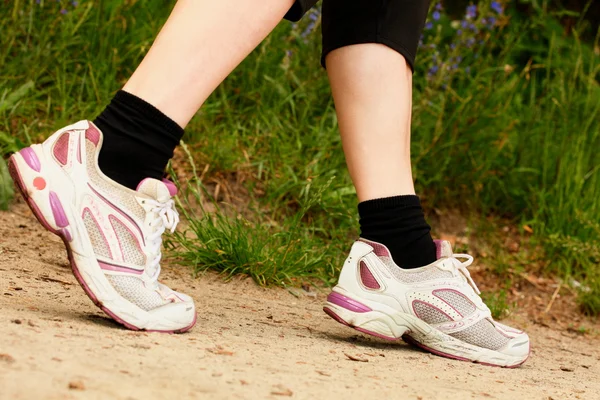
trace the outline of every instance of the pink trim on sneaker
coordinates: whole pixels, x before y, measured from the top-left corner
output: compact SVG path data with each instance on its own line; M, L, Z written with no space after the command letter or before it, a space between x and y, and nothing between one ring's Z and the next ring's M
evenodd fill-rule
M99 197L103 200L116 211L130 222L138 231L142 239L142 243L143 243L145 247L145 241L144 236L141 229L137 223L129 216L126 214L107 199L96 190L88 183L88 187Z
M130 273L138 275L142 275L144 271L132 268L120 266L100 261L98 261L99 266L103 270L119 272L123 272Z
M448 288L442 288L444 289L439 289L432 291L432 294L440 300L442 301L452 308L456 313L462 317L465 317L462 313L457 310L453 305L449 303L441 297L436 294L439 292L444 291L448 291L456 293L457 295L461 297L472 305L475 310L477 309L477 306L466 296L462 293L454 289Z
M390 257L391 259L391 254L385 245L375 242L362 238L359 239L359 240L369 245L373 248L375 254L380 257Z
M167 179L163 179L162 181L168 189L169 191L170 196L176 196L178 192L178 190L175 184L171 181Z
M332 292L327 296L327 301L331 303L339 306L348 310L361 313L372 311L369 307L357 301L336 292Z
M438 260L442 258L442 245L443 241L441 240L434 240L434 243L436 247L436 259L438 259Z
M411 304L411 306L413 310L413 312L419 319L424 320L419 314L415 308L415 306L414 308L415 303L420 303L437 310L448 318L448 322L453 321L455 320L446 313L439 308L432 304L419 300L413 300ZM458 314L462 316L460 313Z
M374 289L375 290L380 289L380 285L364 261L361 260L359 270L360 268L360 277L362 282L364 286L370 289Z
M59 163L64 166L67 164L68 160L69 143L70 137L70 132L66 132L61 135L55 143L53 148L53 152L54 156Z
M96 146L97 146L100 140L100 133L98 129L92 124L90 122L89 128L86 130L85 137L89 140Z
M332 310L324 306L323 311L336 321L342 324L355 329L356 330L363 333L383 339L390 341L394 341L398 340L397 338L383 335L375 332L370 331L366 329L354 326L350 324L345 321Z
M78 138L77 143L77 160L79 164L82 164L81 149L81 142L80 138Z
M67 242L71 242L72 241L72 237L69 230L65 228L60 230L61 234L63 237Z
M19 153L30 168L31 168L37 172L41 172L41 165L39 159L34 151L30 146L19 151Z
M51 208L56 225L62 228L67 227L69 224L68 218L67 218L61 202L56 193L50 190L49 195L49 200Z

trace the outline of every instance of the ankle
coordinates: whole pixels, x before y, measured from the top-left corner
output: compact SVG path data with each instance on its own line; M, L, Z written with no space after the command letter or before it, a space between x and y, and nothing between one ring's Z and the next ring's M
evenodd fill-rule
M361 237L383 244L389 249L395 263L402 268L415 268L430 264L436 260L436 248L430 233L431 228L426 222L419 198L415 195L403 195L371 200L359 203L358 207L360 216Z

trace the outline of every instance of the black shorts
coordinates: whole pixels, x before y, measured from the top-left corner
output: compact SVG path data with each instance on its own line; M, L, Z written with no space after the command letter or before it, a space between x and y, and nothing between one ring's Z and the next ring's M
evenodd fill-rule
M322 30L323 36L323 48L322 63L325 67L325 56L333 50L349 45L367 43L381 43L397 51L404 56L410 67L414 69L414 64L419 40L423 29L429 6L429 0L323 0ZM286 19L297 21L312 7L316 4L318 0L297 0L286 15Z

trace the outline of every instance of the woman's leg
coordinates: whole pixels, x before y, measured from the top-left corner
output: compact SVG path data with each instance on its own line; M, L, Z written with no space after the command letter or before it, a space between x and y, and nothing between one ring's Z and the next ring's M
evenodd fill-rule
M197 320L193 300L158 283L162 245L161 236L164 230L174 230L178 220L172 197L176 192L174 185L162 179L164 169L183 133L183 128L215 87L279 22L292 4L292 0L180 0L145 59L124 88L94 122L82 121L59 130L42 143L23 149L9 159L11 174L38 218L46 228L64 239L75 275L90 298L113 318L130 328L182 332L191 328Z
M169 18L144 59L125 86L124 90L143 99L157 108L184 128L206 99L227 76L273 29L282 19L293 3L293 0L179 0Z
M160 178L169 159L183 135L183 129L211 93L234 68L253 50L280 21L293 4L293 0L179 0L147 55L126 84L103 113L94 121L104 135L104 141L99 160L100 167L105 174L121 184L134 189L141 180L147 177Z
M502 366L516 366L525 361L529 352L529 339L525 333L493 322L466 267L472 262L471 256L453 254L450 242L434 243L413 186L410 161L410 139L412 66L428 2L396 0L381 2L358 0L350 5L340 0L324 0L324 55L333 93L346 159L358 196L362 240L355 243L341 271L338 285L329 296L324 310L336 320L370 334L391 339L403 338L441 355ZM424 266L428 267L410 272L406 269ZM396 265L388 261L390 256Z
M414 268L432 263L436 258L436 250L418 198L415 194L411 170L410 149L410 137L412 86L412 66L428 7L428 0L414 1L391 0L382 3L363 0L350 3L339 0L323 0L323 62L327 68L336 108L347 165L358 195L361 232L361 237L384 244L390 251L395 262L403 268Z
M411 170L410 147L410 137L412 82L412 72L403 55L379 42L347 46L337 49L327 55L326 61L336 108L343 146L350 174L357 190L362 237L387 245L395 262L403 268L414 268L433 263L436 258L436 250L418 198L415 194Z
M346 161L360 202L386 197L415 194L411 170L410 147L410 136L412 85L412 71L401 54L384 45L372 43L348 46L332 51L327 57L327 68L334 98Z

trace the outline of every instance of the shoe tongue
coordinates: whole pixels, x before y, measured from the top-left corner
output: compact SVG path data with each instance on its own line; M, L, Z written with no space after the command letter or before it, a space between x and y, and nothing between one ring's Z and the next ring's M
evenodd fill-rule
M171 182L166 179L162 181L156 179L150 178L146 178L138 184L136 191L141 194L149 197L157 201L162 203L166 202L173 196L177 194L177 189L175 185Z
M449 241L443 240L434 240L436 247L436 253L437 259L440 259L446 257L452 257L453 255L453 251L452 246Z

